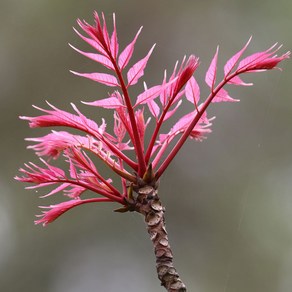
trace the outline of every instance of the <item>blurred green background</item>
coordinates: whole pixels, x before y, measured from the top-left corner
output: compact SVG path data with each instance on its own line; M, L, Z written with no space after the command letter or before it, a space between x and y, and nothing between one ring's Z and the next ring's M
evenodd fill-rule
M132 213L118 214L112 212L114 205L91 204L74 209L46 228L33 225L34 215L39 213L37 206L60 202L64 198L39 199L37 192L24 190L24 185L13 180L18 168L28 161L38 161L32 152L26 149L25 137L37 136L48 131L29 129L26 123L18 119L19 115L36 115L31 105L45 106L45 99L64 109L70 110L70 101L78 105L80 100L92 100L105 97L108 89L95 83L72 75L68 69L90 73L97 66L74 51L67 45L68 41L79 48L88 48L72 31L76 18L83 18L92 23L92 10L103 11L110 22L112 12L116 12L120 42L122 46L130 41L140 26L144 28L136 48L135 58L143 57L153 43L158 43L144 76L150 85L161 81L164 68L172 69L175 61L191 53L200 57L201 63L196 76L202 87L202 98L208 93L203 81L205 72L218 44L220 48L219 63L221 69L227 59L242 47L252 34L253 40L248 50L249 54L267 48L277 41L284 44L284 51L292 49L292 2L288 0L233 1L215 0L203 1L171 0L126 1L118 0L56 1L2 0L0 6L1 25L0 30L1 165L0 174L0 292L28 291L32 292L129 291L163 291L156 276L154 255L141 216ZM256 86L244 88L229 88L232 97L241 99L241 103L212 105L208 116L216 115L212 134L202 143L189 140L161 180L160 195L167 209L167 226L177 268L190 291L211 292L290 292L292 285L292 133L291 62L286 62L281 66L284 70L251 75L244 79L254 82ZM101 117L110 114L98 111L92 113L99 123Z

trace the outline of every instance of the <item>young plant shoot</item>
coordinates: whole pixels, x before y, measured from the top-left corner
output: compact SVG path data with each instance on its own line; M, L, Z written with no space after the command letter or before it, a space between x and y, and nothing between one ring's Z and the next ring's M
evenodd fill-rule
M104 118L100 117L95 121L83 115L75 104L71 104L74 113L62 110L48 103L48 108L34 107L41 113L35 117L21 116L21 120L26 120L31 128L46 127L55 128L45 136L25 139L34 143L27 148L34 150L40 158L40 164L28 163L20 169L21 175L15 178L20 181L33 184L26 188L31 189L51 186L52 190L41 198L63 193L64 201L48 206L39 206L43 210L34 223L46 226L72 208L86 203L116 203L115 211L120 212L134 211L143 215L154 249L158 278L168 292L186 291L186 287L174 266L172 253L167 234L164 217L165 209L158 195L159 180L188 138L201 141L211 132L212 120L206 112L211 103L224 102L237 102L238 100L231 97L225 88L227 85L248 86L253 85L243 81L241 76L247 73L260 72L273 69L282 61L289 58L290 52L277 56L276 52L282 47L276 44L265 50L243 57L251 39L234 55L227 61L223 69L223 78L217 82L217 62L219 51L218 47L205 75L205 81L209 89L209 95L202 98L200 94L200 88L194 76L199 66L199 58L192 55L175 64L171 73L165 71L160 82L155 85L147 86L143 78L147 63L156 45L153 45L141 60L132 60L136 42L141 32L141 27L130 43L124 48L120 48L117 34L115 14L113 17L113 30L109 32L104 15L94 12L95 25L91 25L81 20L76 21L82 32L75 30L78 36L91 47L93 52L85 52L71 46L75 51L103 66L97 66L105 69L99 72L87 73L70 72L76 75L87 78L109 88L110 93L107 97L99 96L94 101L81 101L86 105L96 108L98 118L99 107L112 111L113 119L113 127L109 129ZM178 118L174 115L183 102L188 104L189 112ZM133 96L131 88L144 81L144 90L137 96ZM100 171L104 164L113 171L113 177L105 177ZM63 159L68 165L65 170L53 165L55 159ZM172 125L166 132L164 124L167 120ZM87 190L92 191L90 197L84 195ZM150 123L154 123L150 130L145 134Z

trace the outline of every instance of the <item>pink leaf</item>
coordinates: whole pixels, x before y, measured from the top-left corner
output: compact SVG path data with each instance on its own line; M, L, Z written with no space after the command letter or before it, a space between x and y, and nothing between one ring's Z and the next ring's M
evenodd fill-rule
M138 95L136 103L134 106L134 107L140 104L142 104L146 103L150 100L152 100L159 96L160 96L160 94L172 85L177 79L178 78L175 78L166 83L163 81L163 84L161 85L154 86L150 88L145 90L144 92L139 95ZM172 102L174 103L178 100L176 99ZM179 92L178 97L180 94ZM183 94L182 92L181 94Z
M126 134L126 128L117 112L115 112L114 115L114 133L116 137L117 137L119 142L123 141L124 138Z
M69 71L72 73L78 76L84 77L100 83L111 87L118 86L120 86L116 77L112 75L104 73L80 73L73 71Z
M142 93L139 96L138 94L137 100L135 106L149 102L149 101L154 99L160 95L161 91L164 88L160 85L156 85L158 86L154 86L146 90Z
M31 117L21 116L20 118L24 120L28 120L31 128L41 127L62 126L78 129L92 135L96 136L100 136L104 133L105 129L105 125L103 124L99 127L94 121L86 117L80 113L74 104L71 105L78 114L79 115L72 114L68 112L59 109L48 103L48 105L54 110L48 110L33 106L37 109L43 112L47 113L47 115L43 115L35 117Z
M205 77L205 81L209 87L210 87L213 91L216 80L217 64L217 63L219 48L219 46L217 46L217 49L215 54L208 69Z
M64 191L64 195L65 195L72 199L76 199L80 198L81 194L85 192L87 189L81 186L77 185L71 185L71 188L69 189L65 189Z
M101 53L106 55L106 53L105 51L100 44L100 43L93 39L85 37L74 28L73 28L77 35L87 43L95 49ZM80 20L79 19L78 23L81 27L81 28L85 30L84 26Z
M126 67L132 56L134 49L135 44L138 37L142 29L142 26L137 33L134 39L122 52L119 57L118 63L121 70L122 70Z
M103 27L102 26L102 25L97 12L96 12L93 14L97 17L96 18L97 27L100 27L101 29L100 31L102 32L101 36L99 36L101 43L105 43L105 47L108 49L110 49L110 41L109 34L108 32L105 18L104 13L102 13ZM102 41L103 38L103 42Z
M197 140L202 141L203 138L205 138L204 135L211 132L211 129L208 128L212 125L209 121L211 120L208 120L206 115L204 115L194 127L191 132L189 136L190 138L194 138ZM184 116L174 125L169 134L174 137L175 136L187 130L188 127L195 117L196 117L197 113L196 111L188 113Z
M233 78L228 81L228 84L240 85L243 86L251 86L254 84L252 83L247 83L243 82L239 76L234 76Z
M150 111L152 115L156 118L158 118L159 112L160 114L160 109L156 102L154 100L150 100L147 104Z
M117 99L119 98L114 97L111 97L107 98L99 100L92 102L82 102L82 103L93 106L101 107L109 109L115 109L119 107L123 107L124 105Z
M251 36L248 41L242 49L229 59L226 63L224 67L224 72L226 78L231 72L234 68L236 64L249 44L252 38Z
M167 111L166 115L165 113L164 121L171 117L176 111L182 103L182 100L179 100L179 101L176 105L172 110Z
M218 93L216 95L212 101L213 102L236 102L240 101L238 99L234 99L229 96L227 91L226 90L222 88L223 89L220 89Z
M168 91L165 89L161 91L160 97L160 101L163 106L165 106L168 100ZM165 86L166 82L166 71L165 69L164 78L162 84L163 88Z
M273 54L266 54L266 52L257 52L243 59L239 64L238 69L240 70L248 67L262 60L268 56L270 56Z
M41 196L41 198L44 198L52 195L57 193L58 192L62 191L70 185L70 183L64 183L60 185L56 188L52 190L52 191L45 195Z
M115 14L113 14L113 31L110 42L110 46L111 52L114 58L116 59L118 54L119 46L117 36L116 25Z
M76 48L70 44L69 45L69 46L79 53L83 55L88 58L89 58L99 63L112 70L114 70L115 69L112 63L109 59L109 58L105 56L100 54L84 52Z
M27 148L35 151L38 156L46 156L51 157L55 159L59 156L62 151L69 147L81 147L85 145L87 148L91 148L94 140L93 138L89 139L89 137L74 135L64 131L52 131L52 132L42 137L32 138L26 138L25 141L32 141L38 144L28 146Z
M83 204L94 202L108 202L112 200L105 198L94 198L90 199L80 200L81 199L72 200L60 203L55 205L51 205L47 207L44 207L40 206L40 208L46 209L50 209L46 211L42 211L42 215L37 215L37 217L42 217L34 222L36 223L34 224L43 224L43 226L45 226L49 223L53 222L55 220L64 213L76 206Z
M196 110L185 115L178 120L173 127L172 126L171 133L173 133L178 134L181 130L187 128L189 124L190 124L197 114Z
M177 76L177 80L174 85L172 95L175 96L179 93L184 86L190 79L197 68L199 64L199 59L192 55L191 55L188 60L186 65L182 64Z
M274 44L274 45L265 51L255 53L249 56L244 59L239 63L238 70L250 69L250 68L255 66L259 64L261 64L261 62L267 59L269 60L272 58L270 58L275 52L279 50L280 47L272 51L277 45L277 43Z
M282 47L280 45L278 48L274 49L277 44L277 43L265 51L256 53L244 59L240 62L238 67L238 71L245 72L251 72L251 71L255 72L268 70L276 68L277 64L285 59L289 58L291 53L289 51L282 55L278 57L275 53Z
M187 100L188 100L196 105L198 104L200 97L200 89L198 84L194 77L192 76L187 83L185 89L185 93Z
M144 74L144 70L146 66L152 52L155 46L154 44L146 56L135 64L130 68L127 74L128 84L128 86L136 84L138 82L139 78L143 76Z

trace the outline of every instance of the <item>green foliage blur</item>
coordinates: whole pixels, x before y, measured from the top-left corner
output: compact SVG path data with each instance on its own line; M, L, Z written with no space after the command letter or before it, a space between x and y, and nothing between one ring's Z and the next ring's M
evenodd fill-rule
M69 110L71 101L100 123L101 117L112 118L110 111L93 111L80 104L80 100L90 101L106 97L108 89L88 80L79 78L69 73L69 69L81 72L92 72L97 65L77 54L67 45L68 41L78 48L89 49L72 31L78 17L92 23L92 11L104 12L110 24L112 12L116 13L120 47L130 41L140 26L144 27L136 47L135 57L142 58L153 43L158 43L145 74L149 86L161 82L165 68L171 70L176 61L191 53L200 57L201 65L195 75L202 88L202 99L207 93L203 77L218 44L220 44L219 71L223 69L224 61L241 48L252 34L253 40L247 53L266 49L277 41L284 44L283 52L292 49L292 2L287 0L234 1L220 0L199 1L181 0L153 0L143 1L127 0L63 1L2 0L0 6L0 129L1 136L0 201L0 291L9 292L28 291L32 292L127 291L163 291L156 276L154 255L142 218L137 214L130 213L122 214L113 213L114 205L91 204L74 209L45 228L33 225L34 215L40 212L37 206L53 204L64 200L60 195L44 199L37 198L43 192L24 191L24 185L14 180L18 168L28 161L38 162L33 153L26 149L25 137L33 137L46 133L46 129L29 129L26 122L18 120L19 115L32 115L39 114L30 105L45 107L45 99L59 107ZM231 96L241 99L241 103L213 105L208 116L216 115L212 132L204 142L189 141L161 180L160 195L167 209L166 218L170 241L174 252L177 269L190 291L215 292L290 292L292 285L292 132L291 63L287 61L282 64L283 70L247 76L255 85L249 88L230 87Z

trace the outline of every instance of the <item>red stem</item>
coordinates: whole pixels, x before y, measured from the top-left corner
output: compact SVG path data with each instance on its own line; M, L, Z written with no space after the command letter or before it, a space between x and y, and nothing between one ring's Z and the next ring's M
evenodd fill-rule
M138 166L137 164L119 150L115 145L110 142L103 136L102 135L98 136L96 134L94 131L90 133L88 130L88 134L89 133L96 137L105 143L112 152L121 159L132 168L132 169L137 170Z
M120 192L104 178L97 172L89 166L85 156L85 163L81 158L80 160L77 154L75 157L75 158L77 161L79 163L90 172L93 174L105 184L113 193L115 195L119 196L120 194Z
M138 174L141 176L145 173L146 169L146 163L144 158L143 147L142 147L138 131L137 125L133 108L126 85L125 84L123 77L119 68L115 60L112 56L110 52L108 52L108 54L111 60L113 65L114 65L115 71L120 82L120 85L122 90L129 115L130 120L133 134L133 139L130 134L133 144L135 148L138 161Z
M74 185L78 185L101 195L109 199L110 200L124 204L124 200L122 196L117 196L106 191L100 188L97 189L85 183L83 183L79 181L75 181L67 179L63 180L53 180L50 182L59 183L69 183Z
M150 159L152 150L156 140L158 134L161 126L163 122L165 116L169 109L172 104L173 101L178 93L177 91L175 95L169 100L160 117L157 123L152 136L149 144L147 150L145 157L146 163L148 164Z
M123 178L130 181L135 182L136 180L134 175L132 175L125 170L126 169L121 168L121 166L117 167L116 165L117 165L116 161L112 160L114 162L110 163L109 164L108 159L105 159L99 152L93 151L93 150L89 148L84 147L82 148L86 149L95 155L102 161L112 170L117 174ZM120 158L118 158L120 162L120 165L122 165L123 160Z

